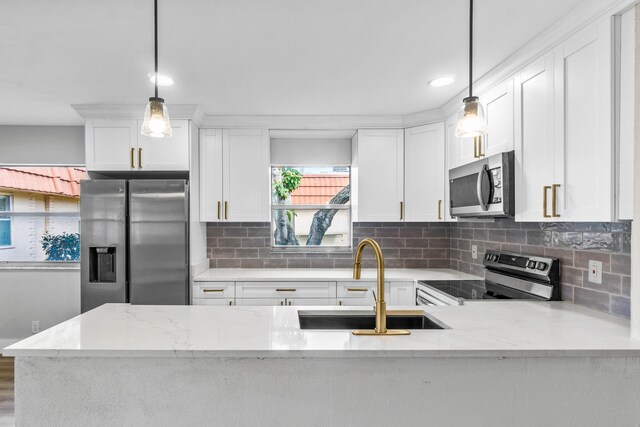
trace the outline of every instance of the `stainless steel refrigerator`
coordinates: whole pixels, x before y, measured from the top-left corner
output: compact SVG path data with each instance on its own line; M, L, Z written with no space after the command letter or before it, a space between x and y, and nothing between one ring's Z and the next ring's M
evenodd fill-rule
M184 305L189 303L189 229L189 201L188 182L183 180L86 180L81 182L81 311L85 312L106 303L157 304Z

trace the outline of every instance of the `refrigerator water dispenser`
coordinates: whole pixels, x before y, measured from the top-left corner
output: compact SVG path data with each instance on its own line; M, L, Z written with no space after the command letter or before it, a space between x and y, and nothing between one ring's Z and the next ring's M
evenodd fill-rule
M89 253L90 257L89 268L89 281L95 283L112 283L116 282L116 249L115 245L110 247L90 247Z

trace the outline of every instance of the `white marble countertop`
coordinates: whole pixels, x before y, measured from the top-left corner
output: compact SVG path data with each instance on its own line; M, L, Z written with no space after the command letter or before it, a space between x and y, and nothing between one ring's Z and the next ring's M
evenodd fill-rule
M353 281L353 270L349 268L323 268L307 269L303 268L281 269L242 268L238 269L210 269L203 273L194 277L193 281L325 281ZM447 280L482 280L482 278L450 269L401 269L387 268L385 272L385 281ZM362 269L362 279L376 280L376 269Z
M557 357L640 356L640 341L630 339L629 321L566 302L500 301L470 301L463 306L427 307L426 312L452 328L441 330L413 330L410 336L391 336L377 337L353 336L349 330L300 330L297 310L347 310L355 307L291 307L135 306L124 304L108 304L76 317L8 347L2 352L8 356L63 357L461 357Z

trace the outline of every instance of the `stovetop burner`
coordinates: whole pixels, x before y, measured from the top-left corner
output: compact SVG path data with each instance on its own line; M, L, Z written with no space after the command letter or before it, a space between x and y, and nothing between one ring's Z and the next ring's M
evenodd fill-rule
M483 299L486 292L485 281L483 280L444 280L432 281L430 280L421 282L439 290L455 298L462 298L470 300L473 299Z

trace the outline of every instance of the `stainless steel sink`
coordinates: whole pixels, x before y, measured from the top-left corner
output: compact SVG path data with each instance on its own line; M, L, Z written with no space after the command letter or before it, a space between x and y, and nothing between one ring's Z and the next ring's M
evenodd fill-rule
M323 330L340 330L371 329L375 327L376 321L376 316L374 312L359 310L348 311L346 310L335 311L321 310L299 310L298 314L300 325L300 329ZM449 327L426 313L412 310L403 312L390 310L387 314L387 327L390 329L406 329L410 330L425 329L449 329Z

